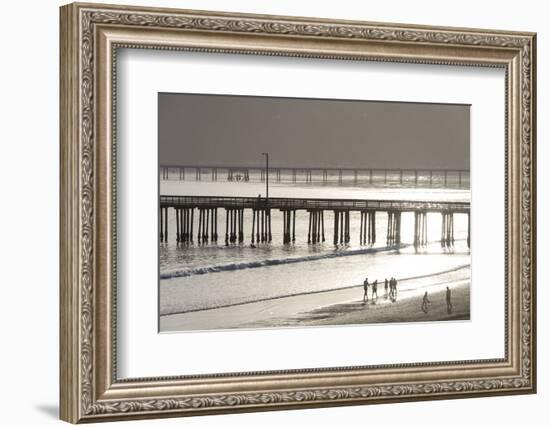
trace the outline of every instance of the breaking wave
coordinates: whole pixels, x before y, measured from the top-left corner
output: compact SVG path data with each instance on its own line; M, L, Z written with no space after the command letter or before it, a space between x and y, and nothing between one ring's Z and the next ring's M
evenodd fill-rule
M327 254L311 255L299 257L276 259L270 259L258 261L254 261L239 263L233 263L186 269L167 271L160 273L160 279L169 279L229 271L234 271L280 265L291 264L334 258L360 255L391 251L395 249L383 247L385 248L369 248L329 253ZM402 244L401 249L410 245Z

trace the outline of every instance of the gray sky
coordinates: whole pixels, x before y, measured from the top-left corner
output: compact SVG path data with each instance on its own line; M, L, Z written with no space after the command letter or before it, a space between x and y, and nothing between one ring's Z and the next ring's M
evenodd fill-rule
M305 166L385 168L429 168L470 169L470 107L466 105L308 99L160 93L159 98L159 160L161 164L182 165L262 165L264 161L261 152L270 152L270 163L274 166Z

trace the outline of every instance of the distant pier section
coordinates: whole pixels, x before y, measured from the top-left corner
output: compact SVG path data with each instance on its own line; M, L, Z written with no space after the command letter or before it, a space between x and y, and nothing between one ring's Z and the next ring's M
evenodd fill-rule
M414 247L427 246L427 213L440 213L442 217L441 234L441 247L454 247L454 216L460 213L468 216L468 233L467 242L470 246L470 202L462 202L338 199L238 197L198 196L177 196L161 195L159 203L160 213L160 242L168 242L168 211L172 209L175 215L176 228L174 237L178 243L186 244L215 242L223 238L226 244L241 244L249 235L251 244L260 243L270 243L272 239L272 230L271 219L274 212L279 212L283 220L283 244L290 244L296 240L296 212L301 210L308 213L309 220L307 240L309 244L321 243L330 238L325 228L325 211L333 212L333 223L331 234L334 245L349 243L351 239L350 230L350 212L360 212L360 227L359 240L361 245L373 245L377 242L376 229L377 213L385 214L387 218L386 245L390 247L398 247L401 243L401 214L405 212L414 212ZM252 212L248 234L245 229L244 215L245 209Z
M404 185L416 187L470 188L470 171L465 169L403 169L327 167L292 167L272 166L269 171L269 182L274 183L311 184L366 185ZM169 165L160 165L160 179L165 180L174 180L245 182L266 182L266 170L264 166Z

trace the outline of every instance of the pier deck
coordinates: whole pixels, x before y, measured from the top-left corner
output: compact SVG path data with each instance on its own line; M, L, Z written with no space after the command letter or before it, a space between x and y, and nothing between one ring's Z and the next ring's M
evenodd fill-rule
M367 210L409 212L414 211L434 212L451 211L455 213L470 213L470 202L452 202L396 200L345 199L295 198L285 198L271 197L267 200L264 198L250 197L202 196L176 196L160 195L160 207L183 208L214 208L237 209L267 209L290 210L332 210L363 211Z
M454 245L454 214L468 214L468 246L470 242L470 202L393 200L290 198L233 197L221 196L183 196L161 195L159 203L160 213L160 242L166 242L168 238L168 209L174 210L176 221L176 239L178 243L193 243L195 222L194 217L197 209L198 222L196 235L198 243L218 242L218 209L225 209L225 243L243 243L245 234L244 213L245 209L252 211L251 243L270 243L272 239L271 219L273 210L281 210L283 217L283 244L289 244L296 240L296 211L303 210L309 213L308 243L315 244L325 241L325 211L333 211L333 245L350 243L350 212L360 212L360 243L372 245L376 242L376 213L381 212L387 215L386 243L388 247L398 247L401 243L401 213L406 212L413 212L415 217L414 226L414 247L426 246L427 242L427 212L436 212L442 215L441 246L450 247Z

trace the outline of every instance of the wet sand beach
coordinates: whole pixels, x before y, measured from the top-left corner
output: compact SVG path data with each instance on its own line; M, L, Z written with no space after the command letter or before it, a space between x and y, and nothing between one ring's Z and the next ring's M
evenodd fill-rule
M218 329L292 327L351 324L438 321L449 320L468 320L470 311L470 265L438 274L401 281L398 290L397 300L393 302L385 296L383 282L378 285L378 298L373 301L369 291L369 303L363 303L363 288L361 284L324 292L318 292L224 307L176 314L160 316L160 331L167 332L190 330L205 330ZM452 290L453 313L448 313L446 303L446 285ZM427 313L421 312L422 298L428 290L430 302Z

